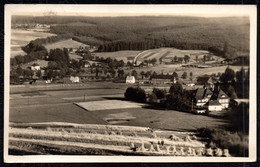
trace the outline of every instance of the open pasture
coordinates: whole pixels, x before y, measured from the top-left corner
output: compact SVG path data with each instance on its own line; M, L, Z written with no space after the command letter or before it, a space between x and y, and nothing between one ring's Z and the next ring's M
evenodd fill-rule
M69 40L64 40L53 43L48 44L44 45L47 50L50 51L50 49L61 48L59 49L68 48L74 48L76 49L80 47L85 47L89 45L87 45L82 43L71 39L67 39Z
M20 48L23 46L27 45L29 42L38 38L45 38L51 36L55 36L55 34L48 33L42 32L29 31L20 29L11 29L11 57L13 57L17 55L25 55L25 52Z
M142 51L135 51L125 50L121 50L123 51L109 52L97 52L92 55L105 58L111 57L110 58L119 60L123 60L126 64L127 62L128 61L133 60L136 55Z

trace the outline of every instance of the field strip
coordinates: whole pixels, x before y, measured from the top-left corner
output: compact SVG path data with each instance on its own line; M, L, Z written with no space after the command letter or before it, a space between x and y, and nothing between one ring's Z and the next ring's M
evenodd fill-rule
M152 53L148 53L148 55L144 55L142 58L142 59L146 59L150 57L155 54L153 51Z
M89 96L87 96L86 94L85 99L93 99L97 98L110 97L125 97L121 94L115 94L111 95L107 94L109 95L103 95ZM72 97L67 97L61 99L68 100L80 100L84 99L84 98L83 94L82 96Z
M146 105L146 104L135 103L133 102L118 100L101 100L103 101L98 101L84 102L74 103L77 105L88 111L106 110L113 109L131 108L140 108Z
M10 122L9 124L10 128L15 127L13 128L17 127L21 128L26 127L61 127L59 128L65 127L63 128L69 127L78 128L89 129L108 130L123 130L132 131L143 132L148 131L151 129L148 127L133 126L115 125L110 125L92 124L79 124L75 123L59 122L49 122L31 123L16 123ZM189 134L192 135L195 133L191 132L185 132L169 130L165 130L153 129L154 132L162 133L163 132L179 134L185 135Z
M133 136L113 135L100 134L90 133L80 133L68 132L64 130L62 132L58 132L49 130L36 130L28 129L14 128L10 128L9 131L9 135L13 134L23 136L21 135L26 135L29 137L37 136L38 137L54 137L67 138L73 140L78 139L82 139L110 141L130 142L139 143L151 143L149 142L157 143L160 138L153 138L143 137ZM173 141L169 139L164 139L164 143L168 145L172 145L190 147L203 147L205 146L201 143L193 140L188 142L186 141Z
M10 141L14 141L23 142L39 144L52 144L64 147L65 146L74 146L86 148L91 148L102 149L114 151L131 152L133 151L129 149L131 148L130 147L124 146L105 145L104 145L89 143L83 143L69 142L61 141L43 140L28 139L14 138L9 138Z
M168 152L168 154L166 150L161 150L157 151L157 150L150 151L147 149L143 148L136 151L131 150L130 147L126 146L120 146L106 145L94 144L82 143L66 142L42 140L19 139L14 138L10 138L10 142L17 142L19 147L19 143L25 142L27 145L27 147L31 147L29 146L33 144L44 146L48 148L52 147L50 148L56 147L56 149L63 148L61 149L66 149L66 147L72 147L73 152L79 148L81 148L79 151L82 152L82 148L83 148L88 149L97 149L102 150L113 151L121 153L127 153L130 155L148 155L153 156L157 155L158 156L166 155L171 156L181 156L173 152ZM11 146L8 148L19 150L21 151L24 150L24 146L23 148L20 148L16 146ZM25 150L31 152L32 152L31 148L30 150ZM36 152L38 154L43 154L41 153L40 153ZM35 152L34 150L32 151ZM188 156L190 155L185 155Z
M150 50L146 50L140 53L135 56L133 62L136 63L139 57L140 56L145 53L149 51Z
M163 54L160 58L161 59L163 59L172 52L168 51L167 52Z
M49 106L47 107L60 105L73 104L69 102L57 102L59 103L49 104L28 104L30 105L26 104L14 106L10 106L10 108L26 108L30 106L31 107L36 107Z

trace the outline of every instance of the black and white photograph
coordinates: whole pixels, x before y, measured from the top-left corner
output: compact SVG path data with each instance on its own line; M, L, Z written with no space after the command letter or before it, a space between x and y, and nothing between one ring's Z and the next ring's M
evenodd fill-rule
M9 163L22 162L251 162L256 161L256 89L256 29L256 6L252 5L59 5L5 5L5 60L4 145L4 161Z

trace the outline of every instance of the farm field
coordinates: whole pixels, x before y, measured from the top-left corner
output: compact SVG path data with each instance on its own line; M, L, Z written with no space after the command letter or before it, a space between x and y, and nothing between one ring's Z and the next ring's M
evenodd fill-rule
M125 73L131 73L132 70L136 70L139 75L141 71L147 72L148 71L154 71L158 74L165 73L163 74L167 74L167 73L171 75L174 72L176 72L180 78L183 73L185 72L189 75L191 71L193 74L193 81L196 81L196 79L198 76L215 74L220 73L224 73L224 72L228 66L227 65L212 67L208 68L204 68L186 67L181 67L181 65L180 64L172 65L167 65L163 64L161 65L151 66L147 67L143 67L139 68L140 67L134 67L133 69L125 68ZM229 65L229 68L233 69L235 72L241 70L241 66L235 66ZM248 66L246 66L242 67L246 70L248 70ZM188 78L190 77L186 77Z
M147 127L111 126L112 125L80 124L62 123L54 122L50 122L46 123L29 123L24 124L14 123L10 123L9 134L9 152L15 155L21 152L24 154L60 154L73 155L77 154L86 155L157 155L180 156L205 156L206 151L205 144L198 139L193 132L181 132L165 130L153 130Z
M98 105L110 106L109 101L113 104L118 105L125 103L119 100L123 98L126 87L118 86L121 88L108 89L92 88L90 89L84 88L84 92L82 89L66 90L55 90L51 91L45 90L32 91L27 89L27 92L18 92L10 94L10 122L28 123L33 122L33 123L42 122L62 122L86 124L90 123L103 124L112 124L136 126L147 126L162 129L182 130L187 129L195 129L201 127L213 126L211 127L221 126L226 123L221 120L213 117L209 117L201 115L196 115L189 113L180 112L171 110L163 110L153 109L148 107L128 108L98 109L94 111L88 111L74 104L78 102L84 102L84 93L85 95L85 102L91 102L98 103ZM118 103L113 103L115 99ZM130 117L136 119L127 119ZM119 117L115 117L115 115L119 115ZM122 119L117 119L126 116ZM104 103L101 102L105 99Z
M157 64L159 61L159 59L162 59L162 62L170 62L175 56L178 57L182 57L182 59L185 55L189 55L190 57L190 59L189 63L195 63L196 56L198 56L198 59L203 59L203 56L209 54L209 52L204 50L183 50L172 48L157 48L159 49L154 49L146 50L137 55L135 59L136 59L137 64L139 64L145 60L152 59L154 58L157 59ZM213 56L213 59L214 57L215 61L220 61L224 59L217 56Z
M55 34L48 33L42 32L29 31L20 29L11 29L11 58L17 55L24 55L25 53L21 48L21 47L26 45L32 40L34 40L38 38L45 38L51 36L55 36Z
M60 48L61 49L66 48L70 49L68 48L76 48L88 46L89 45L84 44L80 42L74 41L76 40L68 39L69 40L64 40L49 44L44 45L45 47L48 51L49 53L50 49Z
M115 58L119 60L123 60L126 64L128 60L129 61L131 62L133 61L135 56L142 51L122 50L124 51L108 52L97 52L92 54L95 56L106 58L108 57L113 58Z

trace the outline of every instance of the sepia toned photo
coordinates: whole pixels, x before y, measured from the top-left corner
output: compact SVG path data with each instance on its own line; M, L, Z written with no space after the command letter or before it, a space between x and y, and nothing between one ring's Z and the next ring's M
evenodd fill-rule
M4 149L5 161L10 163L19 162L251 162L256 160L256 6L242 5L231 6L217 5L205 6L191 5L54 5L5 5L5 74Z

